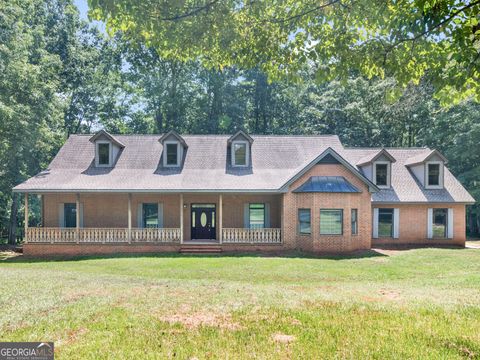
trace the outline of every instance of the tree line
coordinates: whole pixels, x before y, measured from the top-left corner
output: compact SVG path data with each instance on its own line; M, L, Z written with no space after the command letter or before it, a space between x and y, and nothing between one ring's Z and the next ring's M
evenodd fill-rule
M162 58L156 50L119 32L110 37L79 17L78 11L71 0L12 0L0 3L0 235L5 238L10 234L12 242L16 235L16 227L21 230L23 205L17 195L12 193L12 187L45 168L70 134L94 132L101 128L116 134L159 133L174 129L182 133L208 134L213 133L231 134L240 127L253 134L337 134L346 146L374 146L378 147L427 146L438 149L449 159L449 168L476 199L480 201L480 105L469 99L447 108L441 106L433 81L426 74L417 85L410 84L398 94L397 80L391 77L367 79L354 70L343 80L318 81L319 68L311 63L301 66L295 79L286 79L270 82L265 72L259 68L241 69L237 67L206 68L197 62ZM467 230L474 235L480 235L480 207L476 205L468 208ZM32 224L38 223L38 203L33 201Z

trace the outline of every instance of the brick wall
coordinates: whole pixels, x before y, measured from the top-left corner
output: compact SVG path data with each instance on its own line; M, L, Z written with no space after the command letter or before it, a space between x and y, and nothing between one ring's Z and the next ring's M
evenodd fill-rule
M284 220L282 231L283 241L287 249L299 249L318 252L343 252L371 248L371 195L368 191L368 187L347 169L343 165L327 164L321 164L314 167L291 185L288 193L284 195L282 216ZM342 176L359 189L362 193L293 193L293 191L312 176ZM343 235L320 235L320 209L343 209ZM299 208L309 208L311 212L311 235L300 235L297 228L298 224L297 214ZM351 235L351 209L358 209L358 235Z
M431 245L452 245L465 246L466 234L465 204L430 204L426 205L420 204L409 204L399 205L395 204L389 205L379 205L375 204L371 208L399 208L399 239L385 238L372 239L373 246L380 245L397 245L402 244ZM428 208L453 208L453 221L454 225L453 234L453 239L427 239L427 227Z

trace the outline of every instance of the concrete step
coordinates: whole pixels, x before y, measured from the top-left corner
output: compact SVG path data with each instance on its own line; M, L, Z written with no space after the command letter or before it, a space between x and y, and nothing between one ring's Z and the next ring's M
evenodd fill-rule
M183 245L180 249L180 253L220 253L222 252L222 248L220 246L216 245Z

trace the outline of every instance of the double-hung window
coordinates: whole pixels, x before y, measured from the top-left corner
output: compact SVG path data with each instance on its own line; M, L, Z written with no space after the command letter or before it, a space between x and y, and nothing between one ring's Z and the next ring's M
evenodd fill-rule
M178 166L179 161L178 156L178 143L174 142L176 143L166 143L166 166Z
M97 166L111 166L110 162L111 154L110 156L111 148L110 150L111 144L107 142L98 142L97 145Z
M358 233L358 209L351 209L351 231L352 235L357 235Z
M298 209L298 228L299 234L306 235L312 234L311 233L311 213L310 209Z
M428 162L426 165L426 187L429 188L439 188L443 187L443 166L441 162Z
M380 208L382 209L378 209L378 236L381 237L393 237L394 233L394 209L392 208Z
M142 206L142 210L143 228L155 228L159 227L158 208L158 204L156 203L143 203Z
M249 225L251 229L261 229L265 228L265 204L261 203L253 203L249 204Z
M433 216L432 233L434 238L447 238L448 232L448 228L447 230L448 224L448 210L444 208L434 208L433 211Z
M320 209L320 235L339 235L343 234L343 210L339 209Z
M232 165L235 166L247 166L248 164L248 149L247 142L239 141L237 141L232 143Z
M374 165L374 181L377 186L387 188L390 186L390 163L388 162L375 162Z

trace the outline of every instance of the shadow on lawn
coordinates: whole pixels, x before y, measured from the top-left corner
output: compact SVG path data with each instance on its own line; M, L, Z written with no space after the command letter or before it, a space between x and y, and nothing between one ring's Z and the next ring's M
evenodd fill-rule
M244 257L257 258L283 258L290 259L294 258L313 259L345 260L378 257L388 257L389 255L373 250L368 250L364 251L358 251L346 254L326 254L302 252L298 251L273 253L225 252L217 254L185 254L175 252L163 253L125 253L101 255L64 256L38 257L28 257L23 255L2 257L0 253L0 263L33 263L44 262L75 261L92 260L126 258L240 258Z

